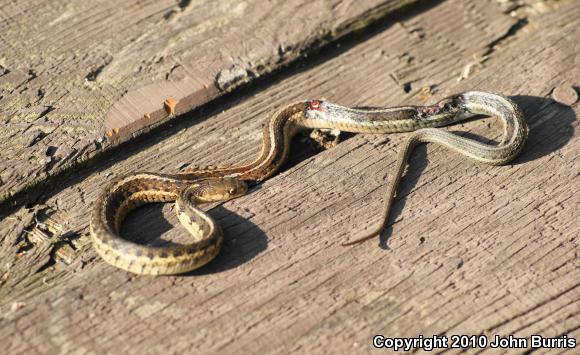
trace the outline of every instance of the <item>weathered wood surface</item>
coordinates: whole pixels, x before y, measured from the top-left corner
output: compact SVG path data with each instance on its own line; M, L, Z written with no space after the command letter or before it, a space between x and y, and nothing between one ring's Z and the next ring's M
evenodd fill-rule
M296 0L288 1L185 1L167 0L86 2L61 0L44 2L36 1L0 2L0 151L0 202L21 190L111 147L171 117L164 108L164 102L169 98L176 100L175 114L186 112L246 82L250 81L322 46L417 0L311 1Z
M215 112L205 112L201 118L187 119L154 140L132 145L107 161L49 188L42 202L51 209L66 212L62 218L67 233L80 246L87 240L88 208L106 180L133 170L175 171L187 164L239 164L257 154L261 122L268 113L295 99L320 96L347 105L391 105L428 102L451 93L474 88L505 93L521 105L531 129L528 144L513 165L498 167L476 165L438 147L419 148L400 187L385 251L372 241L356 247L342 248L339 243L377 224L385 180L389 175L404 135L382 136L358 135L318 155L286 165L286 170L246 196L220 206L213 212L225 229L225 248L215 261L188 277L145 278L132 276L103 263L89 246L80 247L71 265L42 266L51 260L49 243L18 254L34 221L34 211L23 207L1 223L0 254L5 272L0 278L0 337L8 340L8 352L203 352L370 352L372 335L402 336L467 334L569 336L580 340L579 221L578 104L568 108L548 98L554 86L579 84L580 9L571 2L543 15L520 22L498 10L493 2L447 1L409 19L398 22L364 42L337 53L334 58L289 74L251 92ZM129 218L124 233L149 240L163 231L163 238L178 240L182 232L169 206L144 208ZM486 137L498 137L501 129L491 118L449 128Z

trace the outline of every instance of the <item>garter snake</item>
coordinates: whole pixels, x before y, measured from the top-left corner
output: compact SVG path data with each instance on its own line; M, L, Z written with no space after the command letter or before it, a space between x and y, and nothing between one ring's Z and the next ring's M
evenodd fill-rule
M383 223L370 235L347 244L352 244L380 234L387 222L395 192L405 168L408 157L415 146L423 142L437 143L476 161L494 165L505 164L519 154L527 137L527 127L517 106L510 100L502 95L478 91L469 91L446 98L431 106L405 106L390 108L348 108L320 100L312 100L291 104L274 113L264 125L261 151L254 161L243 166L211 169L202 169L174 174L134 173L111 182L95 202L91 216L90 233L96 251L106 262L122 269L139 274L175 274L189 271L202 266L214 258L219 252L222 242L222 231L209 215L198 208L197 204L216 201L223 201L246 194L249 184L259 183L276 173L289 154L290 141L297 132L304 129L337 129L343 131L359 133L381 133L412 132L399 155L395 175L390 181L383 211ZM176 209L179 220L195 238L191 244L167 247L151 247L135 243L121 237L119 233L120 225L129 211L145 203L176 201ZM497 116L503 121L504 131L502 141L496 145L489 145L442 130L433 128L458 122L477 115Z

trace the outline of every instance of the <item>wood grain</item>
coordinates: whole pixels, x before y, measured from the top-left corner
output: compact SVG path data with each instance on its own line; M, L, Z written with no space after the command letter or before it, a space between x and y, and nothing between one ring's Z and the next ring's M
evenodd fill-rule
M10 260L10 274L1 281L0 336L8 341L8 352L104 352L287 353L370 352L372 335L401 336L468 334L568 336L580 339L579 235L578 210L580 206L578 148L578 106L562 106L547 97L556 85L578 86L579 28L580 9L573 2L521 23L487 2L456 0L443 3L387 29L320 64L296 71L251 92L221 110L186 120L151 143L130 146L116 156L52 186L41 199L46 206L68 212L67 230L86 240L88 208L107 179L136 170L175 171L191 162L198 164L240 164L256 154L260 137L259 127L268 113L295 99L321 96L344 105L391 105L429 102L446 95L468 89L490 90L510 95L522 108L532 131L522 154L511 166L495 167L474 164L437 146L417 148L399 190L384 250L375 241L346 249L339 243L376 225L385 185L404 135L381 136L359 135L315 156L290 162L283 171L247 195L211 210L226 232L224 251L210 265L185 277L146 278L133 276L104 264L89 246L79 248L77 259L69 266L58 263L33 274L29 269L32 259L46 257L49 248L33 248L20 257L13 256L23 229L35 219L25 207L1 223L3 260ZM169 205L144 208L130 216L124 232L134 238L179 241L183 234ZM448 128L477 136L497 138L501 131L493 119L484 119Z
M324 44L337 39L412 3L417 0L311 1L294 0L290 1L186 1L162 0L100 1L96 4L79 1L58 0L49 2L33 1L21 2L1 1L0 6L0 120L3 128L0 132L0 203L15 194L98 154L123 141L139 135L153 126L176 116L167 114L163 103L170 98L177 100L175 114L181 114L316 50Z

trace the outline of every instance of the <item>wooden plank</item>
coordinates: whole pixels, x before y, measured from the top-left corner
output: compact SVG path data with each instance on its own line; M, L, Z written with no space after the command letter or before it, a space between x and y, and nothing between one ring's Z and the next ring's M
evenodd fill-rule
M183 123L172 138L120 152L120 156L53 187L44 200L49 208L68 211L67 230L80 235L87 233L88 209L106 179L135 170L174 171L185 162L238 164L256 154L263 117L276 108L300 98L321 96L348 105L391 105L429 101L451 93L474 88L508 93L521 105L531 129L528 144L513 165L502 167L476 165L435 146L417 150L400 189L390 227L387 252L372 242L348 249L338 243L376 224L385 183L404 135L383 136L359 135L309 159L294 164L252 192L213 211L227 234L224 250L213 263L187 277L146 278L129 275L103 263L89 247L82 248L71 266L59 264L21 279L32 258L46 257L49 248L33 248L19 258L8 252L34 218L24 208L2 223L2 255L11 256L11 273L3 280L0 333L11 353L35 351L196 352L369 352L373 335L408 336L443 334L531 335L580 337L579 327L578 208L578 104L567 108L547 98L556 85L573 85L580 76L577 65L580 10L572 3L540 18L533 18L517 32L508 30L517 22L485 2L447 1L414 18L399 23L326 62L291 75L236 102L221 113L207 113L207 118L193 126ZM142 209L131 217L125 232L178 240L181 232L169 205ZM449 128L487 137L493 120L487 119ZM424 87L431 88L433 97L425 97ZM493 124L494 137L501 134Z
M323 45L415 2L417 0L311 1L191 1L159 0L79 2L59 1L4 2L0 7L0 121L3 127L0 133L0 203L23 189L40 182L123 141L140 134L157 124L174 117L166 112L164 103L169 97L176 101L175 114L186 112L315 50Z

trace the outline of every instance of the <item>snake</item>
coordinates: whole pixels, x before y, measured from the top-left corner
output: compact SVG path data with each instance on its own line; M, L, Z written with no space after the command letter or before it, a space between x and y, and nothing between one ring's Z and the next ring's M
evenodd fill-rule
M300 131L311 129L337 129L344 132L384 134L389 133L411 132L398 156L394 176L390 179L381 217L383 222L368 235L342 245L351 245L379 235L386 227L396 191L412 151L419 143L436 143L475 161L492 165L507 164L519 154L527 138L528 129L520 109L512 100L500 94L481 91L468 91L453 95L427 106L401 106L389 108L377 108L373 107L351 108L316 99L292 103L274 112L264 123L260 152L254 160L242 166L197 168L173 174L141 172L129 174L110 181L95 201L90 218L90 236L96 252L108 263L123 270L142 275L168 275L189 272L206 264L217 256L223 243L223 230L210 215L201 209L200 204L226 201L246 194L249 188L264 181L275 174L288 157L292 138ZM147 246L122 237L120 233L121 224L129 212L146 203L174 201L179 221L194 239L189 243L166 246ZM488 144L437 128L459 122L480 115L498 117L503 123L503 136L499 144Z

